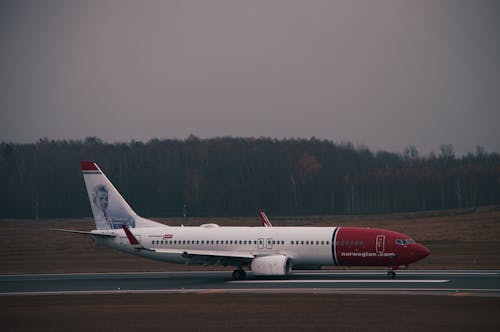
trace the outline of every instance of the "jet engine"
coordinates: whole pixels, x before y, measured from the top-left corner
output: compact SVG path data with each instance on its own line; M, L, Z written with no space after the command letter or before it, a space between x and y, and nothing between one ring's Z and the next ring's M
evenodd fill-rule
M263 256L254 258L251 263L251 269L254 275L276 275L274 276L286 275L291 269L291 265L290 261L287 256L281 255L272 255L268 256Z

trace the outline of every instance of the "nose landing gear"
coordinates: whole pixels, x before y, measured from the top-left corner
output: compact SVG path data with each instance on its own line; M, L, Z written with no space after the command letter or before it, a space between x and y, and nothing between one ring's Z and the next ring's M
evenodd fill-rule
M396 273L395 270L401 269L405 269L409 266L407 265L399 265L395 266L390 266L387 273L388 278L393 279L396 277Z

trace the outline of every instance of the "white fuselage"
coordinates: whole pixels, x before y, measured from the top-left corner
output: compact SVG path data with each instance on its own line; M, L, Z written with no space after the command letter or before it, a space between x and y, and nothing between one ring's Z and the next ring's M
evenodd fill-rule
M153 259L176 263L193 263L181 253L190 250L197 251L223 253L245 253L257 256L280 254L287 256L291 261L292 265L335 265L334 261L332 246L334 242L333 236L337 227L221 227L215 225L196 227L172 227L136 228L131 230L139 242L145 247L157 250L161 252L133 249L124 231L119 229L105 231L106 233L115 234L115 238L96 238L97 241L114 249Z

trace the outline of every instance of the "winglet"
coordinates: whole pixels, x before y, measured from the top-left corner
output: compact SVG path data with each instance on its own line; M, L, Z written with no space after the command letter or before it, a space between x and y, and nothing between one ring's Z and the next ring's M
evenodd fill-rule
M122 225L123 230L124 230L127 237L132 247L136 249L146 249L137 239L128 228L126 225Z
M267 227L272 227L272 225L265 213L262 211L259 212L262 224L262 226Z

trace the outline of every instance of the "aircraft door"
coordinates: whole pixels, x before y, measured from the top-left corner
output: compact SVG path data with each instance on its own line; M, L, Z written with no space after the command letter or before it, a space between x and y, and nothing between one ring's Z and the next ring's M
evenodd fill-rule
M272 249L273 247L273 242L272 238L267 238L266 241L266 248L268 249Z
M264 249L264 240L263 238L259 238L257 241L257 248L260 249Z
M376 252L380 254L385 252L385 235L377 235L376 240Z

